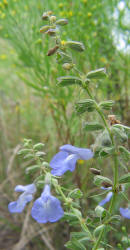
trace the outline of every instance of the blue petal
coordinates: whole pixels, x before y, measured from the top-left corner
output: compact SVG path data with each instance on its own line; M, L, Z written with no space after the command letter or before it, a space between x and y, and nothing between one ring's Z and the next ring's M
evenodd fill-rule
M106 188L102 186L101 189L106 190L112 190L112 187L110 187Z
M52 158L52 159L50 163L50 166L53 168L57 168L57 166L59 163L60 165L62 161L66 159L66 158L69 154L66 152L62 152L62 151L58 153Z
M68 154L67 152L67 157L62 160L56 162L58 163L56 165L52 163L49 165L54 169L51 172L53 175L60 176L66 172L68 170L72 172L74 171L77 159L79 158L78 156L74 154L68 155Z
M64 212L60 204L60 201L56 198L53 196L46 196L46 195L39 198L34 202L31 213L32 217L39 223L55 222L59 220L64 214Z
M102 206L111 200L113 193L114 192L109 192L106 197L106 198L102 200L99 204L101 206Z
M20 195L17 201L11 202L9 203L8 208L9 212L14 213L21 213L24 209L27 203L31 201L33 198L32 194L29 194L24 192L24 193Z
M120 208L120 212L122 216L128 219L130 219L130 209L128 208Z
M36 188L35 184L30 184L25 186L21 185L17 185L14 190L17 192L27 192L31 194L32 194L36 192Z
M88 160L92 158L94 154L93 153L90 149L80 148L67 144L60 147L61 152L62 151L68 152L70 154L77 154L79 157L79 159L86 160Z

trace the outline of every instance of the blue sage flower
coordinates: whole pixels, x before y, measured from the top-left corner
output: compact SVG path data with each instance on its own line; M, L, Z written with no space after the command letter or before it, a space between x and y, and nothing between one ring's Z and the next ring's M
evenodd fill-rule
M56 176L60 176L64 174L68 170L72 172L75 170L75 166L78 159L87 160L91 159L93 157L93 153L90 149L80 148L68 144L60 147L60 152L55 155L52 159L50 163L50 165L52 169L51 173Z
M63 218L64 213L63 209L62 209L60 201L58 199L51 195L50 189L50 185L46 184L44 189L40 197L34 202L31 213L32 217L39 223L55 222L59 220L62 216Z
M8 206L8 208L9 212L14 213L21 213L24 209L27 203L31 201L33 199L33 195L36 191L36 187L35 184L30 184L25 186L21 185L17 185L14 190L17 192L23 192L19 197L17 200L17 201L10 202Z
M106 198L102 200L99 204L99 206L103 206L104 205L111 200L112 196L113 196L113 192L108 192L107 196L105 197ZM112 187L104 188L106 187L101 187L101 189L106 190L112 190Z
M120 208L120 212L122 216L128 219L130 219L130 209L128 208Z

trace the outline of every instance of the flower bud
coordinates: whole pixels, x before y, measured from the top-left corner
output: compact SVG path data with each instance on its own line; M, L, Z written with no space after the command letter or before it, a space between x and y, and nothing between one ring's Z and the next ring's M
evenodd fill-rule
M73 68L73 64L67 63L65 63L62 65L63 69L68 70L72 69Z
M55 54L59 47L57 44L55 47L50 49L47 54L47 56L50 56L54 54L54 52Z
M83 100L82 100L76 103L75 108L76 108L76 112L79 114L81 114L87 111L90 112L94 111L95 109L95 104L94 100L90 99L85 99Z
M65 45L72 49L77 51L80 52L84 51L85 49L84 45L82 44L84 43L73 41L67 41Z
M43 33L44 33L51 28L51 26L46 25L44 26L43 26L40 28L40 32Z
M106 69L105 68L101 68L93 71L91 71L87 74L87 78L90 79L98 79L106 77Z
M90 168L91 173L96 175L100 175L101 173L101 171L97 169L93 168Z
M114 101L109 100L107 101L102 102L98 105L103 109L106 110L110 110L114 104Z
M62 86L66 86L76 84L81 85L82 82L81 82L80 78L72 76L62 76L64 77L60 77L56 80L58 80L58 84Z
M49 12L44 12L42 16L42 20L48 20L50 15L52 15L52 11L47 11Z
M64 25L68 24L68 20L66 19L60 19L56 21L56 25L64 26Z
M105 181L101 183L102 186L106 188L113 186L108 182Z
M56 21L56 16L51 16L50 18L50 22L55 23Z
M50 36L55 36L56 34L56 29L47 29L49 30L45 33L48 34Z

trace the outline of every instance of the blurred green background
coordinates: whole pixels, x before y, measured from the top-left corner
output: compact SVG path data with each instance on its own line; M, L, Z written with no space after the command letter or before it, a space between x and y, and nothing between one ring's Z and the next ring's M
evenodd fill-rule
M128 67L129 61L129 26L128 11L130 7L129 1L111 0L59 0L55 1L51 0L47 1L37 0L4 0L0 2L0 183L1 202L0 207L0 231L1 237L0 241L1 249L48 249L52 250L56 249L60 250L65 249L64 244L69 238L69 233L73 229L68 227L67 223L62 221L51 225L37 225L28 215L28 209L21 215L10 215L7 209L8 202L17 198L13 192L15 185L28 183L33 180L33 176L29 177L24 175L24 168L30 164L16 155L24 138L31 138L35 144L37 142L42 142L46 144L46 160L49 161L54 154L58 151L59 146L68 143L78 146L87 147L93 143L98 134L87 134L83 129L83 121L89 121L98 120L98 115L85 113L81 118L77 116L74 109L74 103L85 96L79 88L70 87L66 89L56 87L57 77L67 74L60 65L56 64L56 59L54 55L50 58L46 56L48 49L53 47L53 43L51 39L40 34L39 30L43 23L41 16L44 11L51 10L59 18L68 18L69 24L62 29L62 40L74 40L83 42L86 49L84 53L74 55L77 67L85 73L95 69L105 67L108 74L108 78L101 81L94 81L91 87L97 100L101 101L109 99L115 100L115 105L111 112L106 111L106 115L113 114L127 126L130 120L129 109ZM92 177L88 170L91 167L97 166L102 169L103 173L110 176L112 175L109 159L94 161L96 160L92 160L87 164L80 161L73 175L67 173L67 178L63 178L64 185L70 188L74 186L81 188L85 195L82 206L85 213L95 207L99 198L87 199L96 189L91 182ZM123 248L118 248L117 244L122 243L121 239L122 231L115 231L115 239L110 232L109 237L114 249L125 249ZM105 169L101 167L105 165Z

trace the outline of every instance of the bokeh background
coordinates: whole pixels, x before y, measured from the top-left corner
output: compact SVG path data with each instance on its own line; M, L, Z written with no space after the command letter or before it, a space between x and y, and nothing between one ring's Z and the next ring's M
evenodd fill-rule
M29 216L30 206L26 208L23 214L17 215L11 215L8 211L7 206L10 201L16 199L17 195L12 191L17 184L26 184L33 181L34 176L25 176L25 168L31 163L17 156L17 153L20 148L24 138L28 138L32 139L34 143L41 142L45 143L46 161L50 161L51 157L58 151L59 146L68 143L72 144L76 146L87 147L94 143L97 134L86 133L83 128L83 122L97 120L100 122L99 117L95 114L86 113L82 117L78 117L74 109L74 103L85 96L78 87L70 87L66 89L56 87L57 77L67 74L60 65L56 64L56 59L54 55L50 58L46 56L48 49L54 46L51 39L41 34L39 30L43 23L41 18L43 11L52 10L54 15L58 18L68 18L69 24L62 29L61 34L62 40L74 40L83 42L86 48L85 52L77 55L73 54L78 68L85 73L98 68L105 67L109 77L101 81L94 81L91 87L96 97L97 101L110 100L115 100L115 104L113 110L105 115L114 114L123 124L128 125L130 120L129 109L128 67L130 46L129 48L129 25L130 27L129 14L130 2L127 0L123 1L117 0L59 0L55 1L35 0L1 0L0 3L0 184L0 195L1 199L0 206L0 249L31 249L60 250L65 249L64 244L69 238L69 233L74 229L68 226L67 222L61 221L57 223L44 225L39 225ZM61 182L70 189L76 186L80 188L84 193L82 204L83 213L90 213L100 199L97 197L90 199L91 194L96 193L96 188L92 183L92 176L89 172L89 167L96 166L101 169L104 175L112 176L110 161L106 159L101 160L92 160L86 163L79 161L77 168L73 175L68 172ZM110 241L114 249L125 249L118 247L118 243L123 244L122 241L125 234L122 230L122 222L128 228L127 224L123 219L117 227L113 239L113 233L109 232Z

